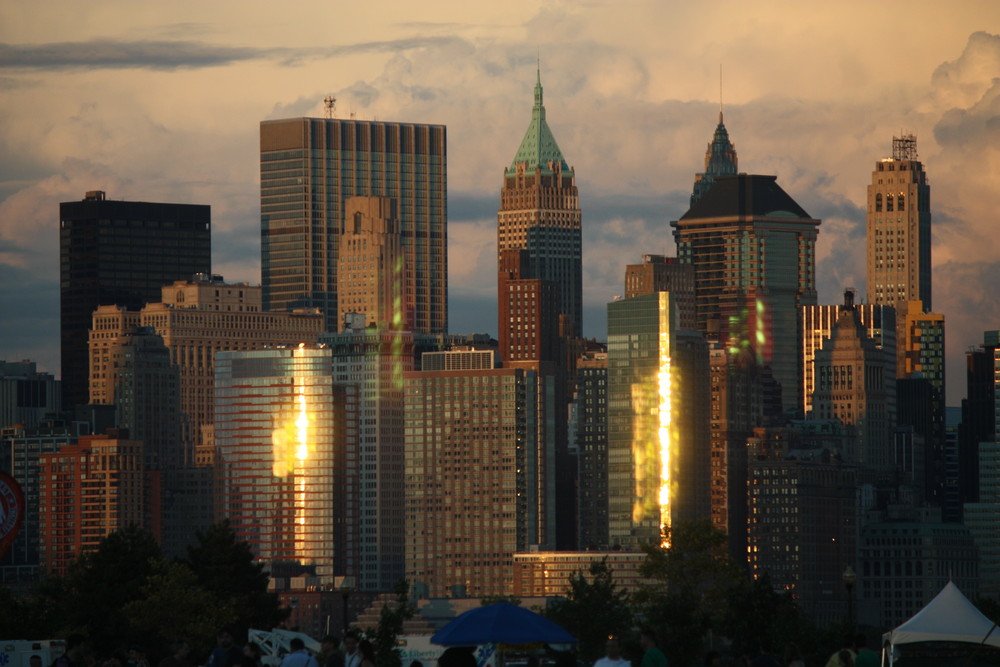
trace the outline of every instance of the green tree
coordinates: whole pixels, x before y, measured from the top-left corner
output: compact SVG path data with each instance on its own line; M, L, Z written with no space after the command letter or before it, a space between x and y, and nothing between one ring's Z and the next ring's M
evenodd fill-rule
M610 636L623 637L632 629L633 621L630 605L630 597L627 592L615 586L612 571L604 560L590 564L589 579L581 570L569 576L570 591L567 597L554 600L544 612L546 616L561 626L579 640L578 655L582 662L591 663L603 656L606 639Z
M375 649L378 667L401 667L402 661L402 653L397 647L397 638L402 633L405 621L413 617L417 609L409 601L409 584L405 579L396 584L395 599L384 604L381 610L377 627L365 629L365 634L373 644Z
M740 584L744 575L728 555L726 535L712 526L709 521L677 522L664 536L667 546L650 545L645 548L647 559L640 568L640 574L654 581L640 590L635 597L643 615L643 623L657 635L660 645L673 664L693 664L704 650L704 638L709 630L722 628L730 592Z
M143 644L144 637L135 631L125 610L128 604L143 597L147 577L163 564L163 557L156 541L150 533L133 525L116 531L103 538L95 551L81 556L71 563L64 577L51 577L40 590L41 598L36 602L58 614L55 631L64 636L72 632L81 632L87 637L92 648L100 655L110 655L114 650L132 643Z
M802 651L811 650L815 634L809 627L798 606L788 593L780 593L775 591L767 574L753 580L743 580L731 588L721 629L731 640L734 653L739 654L747 653L752 655L752 651L758 644L778 656L789 643L797 643Z
M238 538L227 520L196 533L197 544L188 547L187 558L183 561L194 573L198 586L230 606L237 613L233 623L241 633L250 628L255 628L268 630L278 625L288 617L289 610L282 608L277 595L268 591L269 578L262 565L256 562L249 545Z
M145 647L149 655L160 656L169 656L171 642L180 638L187 638L195 656L207 655L215 644L216 630L236 622L238 616L232 600L221 599L198 584L196 575L185 563L160 561L145 582L141 596L126 605L125 610L135 634L146 637Z

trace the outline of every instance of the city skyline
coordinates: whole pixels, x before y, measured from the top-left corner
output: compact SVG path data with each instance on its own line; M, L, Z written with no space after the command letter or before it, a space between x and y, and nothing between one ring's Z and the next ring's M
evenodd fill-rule
M872 163L890 154L892 136L913 132L932 187L934 303L948 318L949 405L964 393L962 352L997 326L1000 295L967 287L1000 274L1000 253L989 226L999 202L997 146L989 120L1000 114L1000 37L980 30L998 31L1000 8L980 3L845 3L824 9L784 1L753 8L725 2L708 8L650 2L488 6L388 3L371 8L305 3L298 18L274 21L263 5L144 6L124 12L117 3L95 3L44 13L29 5L0 8L0 118L0 145L6 168L0 177L0 356L38 360L40 370L58 372L58 202L80 200L86 190L106 190L108 198L212 205L214 269L228 280L260 283L258 132L260 120L324 115L323 98L337 97L336 117L447 125L449 133L449 235L450 331L497 333L495 273L495 226L500 177L530 116L527 105L540 59L548 118L583 193L584 335L606 337L605 304L623 292L623 267L649 252L676 254L667 221L685 214L691 185L717 121L720 65L726 125L746 173L773 174L793 198L823 224L817 241L819 304L835 304L846 286L865 294L865 204Z

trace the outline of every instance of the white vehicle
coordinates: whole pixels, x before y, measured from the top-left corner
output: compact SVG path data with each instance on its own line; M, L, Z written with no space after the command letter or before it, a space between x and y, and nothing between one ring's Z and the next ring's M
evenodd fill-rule
M306 634L276 628L269 631L252 629L248 630L248 641L257 644L261 651L261 662L267 667L278 667L286 653L290 651L289 641L294 638L300 638L307 649L314 657L321 652L321 644ZM8 667L1 664L0 667Z
M0 640L0 667L30 667L30 657L37 654L41 659L41 667L50 667L56 658L62 656L65 652L65 640Z

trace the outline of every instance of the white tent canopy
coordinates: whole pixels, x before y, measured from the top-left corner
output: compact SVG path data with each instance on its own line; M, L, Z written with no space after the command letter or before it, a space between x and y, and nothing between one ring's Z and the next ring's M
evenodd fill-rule
M976 608L964 595L953 582L949 582L939 594L915 615L898 627L883 635L883 640L892 646L911 643L937 641L982 644L1000 648L1000 630L996 630L996 625Z

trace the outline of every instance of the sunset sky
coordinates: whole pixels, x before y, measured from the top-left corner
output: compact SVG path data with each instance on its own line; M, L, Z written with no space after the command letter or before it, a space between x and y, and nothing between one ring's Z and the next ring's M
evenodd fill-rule
M323 114L322 98L334 95L339 117L437 123L448 127L450 331L496 333L495 229L501 179L529 122L536 63L540 62L549 123L568 161L576 170L584 221L584 334L604 338L607 302L623 292L624 266L646 253L676 254L668 223L685 213L695 171L701 171L720 105L720 64L725 122L738 151L740 172L769 174L821 224L818 245L819 303L838 303L844 286L865 290L864 201L875 161L889 154L893 134L914 133L930 180L933 217L933 310L946 314L948 404L956 405L965 392L964 350L981 343L983 329L1000 329L1000 232L1000 167L1000 2L669 2L665 1L483 2L86 1L0 3L0 360L34 359L42 369L58 374L58 202L80 200L86 190L103 189L113 199L208 204L212 206L214 271L231 281L260 282L258 123L265 119Z

